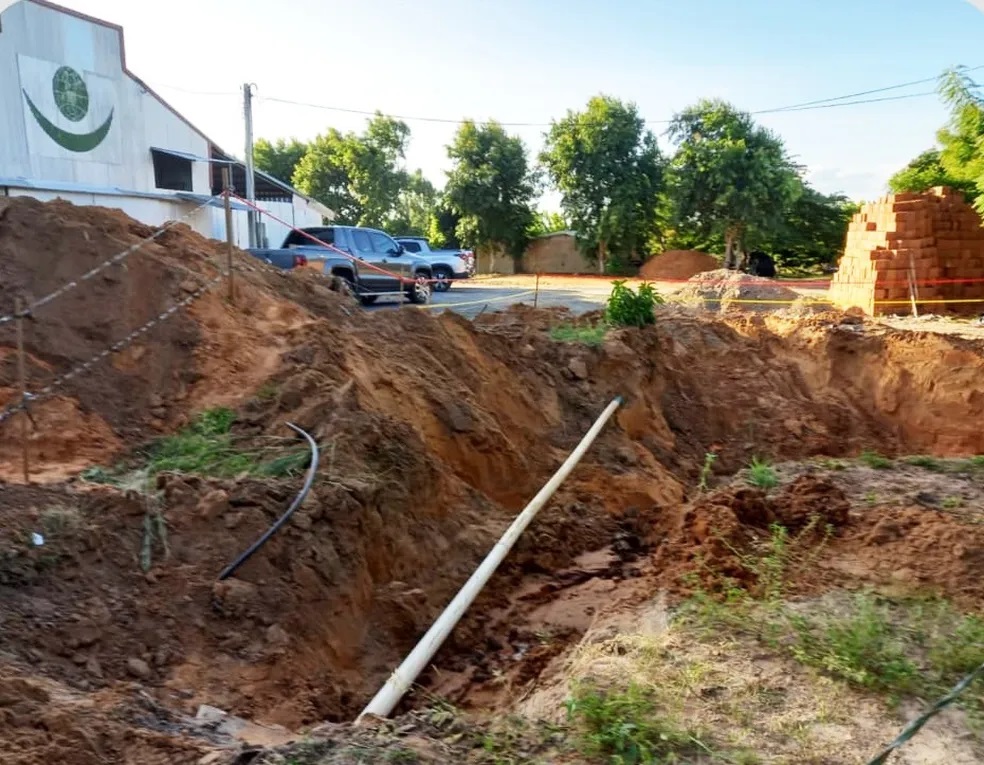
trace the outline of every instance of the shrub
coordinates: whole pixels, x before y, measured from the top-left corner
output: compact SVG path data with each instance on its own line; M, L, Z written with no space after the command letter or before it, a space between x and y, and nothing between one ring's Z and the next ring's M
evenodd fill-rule
M607 301L605 314L607 322L615 326L640 327L655 323L654 307L665 302L652 285L645 282L639 285L638 291L633 291L624 280L615 280L613 284L612 292Z

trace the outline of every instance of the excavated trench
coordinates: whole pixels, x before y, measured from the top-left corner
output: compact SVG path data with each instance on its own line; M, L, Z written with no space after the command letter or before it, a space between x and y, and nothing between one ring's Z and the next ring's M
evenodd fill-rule
M695 511L684 503L708 450L718 453L717 472L732 474L754 455L779 460L849 456L869 448L885 453L975 454L984 450L978 424L984 403L975 383L983 367L980 344L936 335L899 333L834 315L801 322L772 318L721 320L668 312L652 330L614 332L600 349L555 344L545 330L557 315L516 310L470 323L403 311L344 326L318 320L290 332L287 352L264 390L239 407L237 429L242 438L281 434L284 420L296 422L317 437L326 456L313 492L293 520L231 579L217 584L216 574L281 514L300 480L220 480L171 475L158 478L168 546L153 546L150 571L140 570L149 506L140 496L87 484L0 488L17 537L43 525L51 531L46 546L10 554L2 560L3 638L9 661L88 693L104 692L127 679L140 681L167 707L191 712L203 703L289 729L323 720L351 720L464 581L514 515L539 488L613 395L623 394L626 404L520 542L423 678L424 685L466 704L495 706L579 638L595 616L622 600L674 583L652 578L654 561L675 575L706 539L689 533ZM842 501L821 484L796 490L821 510ZM546 628L552 635L548 645L536 638Z
M573 319L565 313L516 308L475 321L408 310L366 315L309 275L276 274L242 255L236 303L209 292L184 315L35 406L29 453L36 485L17 485L21 454L16 417L0 429L0 502L5 514L0 561L0 734L14 763L196 762L197 746L171 736L202 703L290 729L325 720L351 720L463 583L519 509L534 495L614 395L627 401L519 543L421 681L463 704L499 709L583 634L594 617L627 601L677 587L699 553L715 553L706 530L724 524L739 542L744 529L816 511L844 529L837 544L860 560L899 565L980 605L981 526L960 528L929 513L892 516L893 532L838 522L843 494L809 475L768 501L740 493L688 504L707 452L716 452L715 472L731 476L754 456L779 461L858 455L867 448L886 455L983 453L982 343L949 336L898 331L837 313L797 320L770 316L718 318L665 307L654 328L612 331L599 348L551 341L550 326ZM30 378L38 387L107 346L212 275L222 250L179 226L130 263L38 312L27 336ZM84 467L139 466L148 439L180 429L196 413L220 405L235 408L234 437L245 449L291 436L283 422L295 422L316 438L325 456L312 492L288 525L226 582L216 576L282 513L303 480L160 475L148 495L74 478ZM32 284L37 296L150 231L113 211L32 202L8 205L0 218L0 314L13 304L13 285ZM0 405L17 394L9 324L0 336Z

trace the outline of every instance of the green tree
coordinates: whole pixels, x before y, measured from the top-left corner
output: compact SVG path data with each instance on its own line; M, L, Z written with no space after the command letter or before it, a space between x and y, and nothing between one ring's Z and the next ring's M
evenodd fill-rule
M531 238L557 232L570 230L571 225L564 215L561 213L553 211L548 212L542 211L537 211L532 219L530 228L528 232Z
M450 204L447 200L442 198L429 217L427 232L428 239L432 247L455 249L462 247L456 231L462 217L451 209Z
M937 137L940 147L940 163L954 186L964 191L980 212L984 213L984 118L984 104L978 92L978 87L962 68L947 70L940 79L939 91L944 102L950 109L950 118L947 125L938 132Z
M395 206L386 225L386 230L394 235L427 236L429 231L431 219L437 206L438 193L432 183L423 176L419 169L413 173L404 175L402 188L398 194Z
M521 255L528 241L528 233L534 214L531 204L537 189L536 179L530 168L525 147L520 137L510 136L496 121L481 126L468 120L461 125L447 149L452 164L445 193L451 211L460 217L455 231L462 242L473 247L501 246L516 258Z
M775 258L779 267L809 269L835 262L843 250L850 218L860 209L860 205L841 194L825 195L804 183L801 192L788 207L779 226L762 233L753 230L749 234L749 240L754 246L767 252Z
M677 148L669 167L669 181L673 219L676 227L704 237L715 235L723 237L726 267L734 267L747 233L752 229L765 233L776 229L781 222L783 212L789 208L802 188L797 169L790 160L780 139L768 130L755 124L750 115L723 101L703 100L674 117L667 132Z
M333 128L316 138L298 163L293 176L294 185L302 192L322 202L335 211L341 224L383 227L396 213L401 195L412 181L402 166L409 137L409 129L406 123L378 114L369 121L366 131L360 135L351 132L344 134Z
M253 155L256 168L288 184L292 184L295 170L308 149L308 145L296 139L285 140L280 138L274 143L262 138L254 143Z
M408 184L408 175L402 167L410 134L409 127L403 122L377 113L369 122L366 132L360 137L351 136L348 142L348 167L352 194L361 208L359 225L381 228L396 210L400 196Z
M345 135L332 128L317 137L310 143L308 150L298 164L293 176L294 186L303 193L323 203L336 213L336 222L342 225L357 225L363 210L351 189L350 164L351 151L349 145L354 137Z
M539 158L553 182L563 195L562 206L586 252L598 262L602 274L609 259L616 263L624 263L635 254L647 248L656 231L658 199L662 188L663 164L655 138L647 129L634 104L626 104L609 96L597 96L590 99L584 112L568 112L564 118L553 123L546 137L545 147Z
M895 193L910 192L923 192L931 188L941 186L948 186L959 189L972 199L975 195L976 184L965 180L960 180L951 176L943 166L940 150L935 148L921 153L904 168L896 173L889 179L888 186L891 192Z

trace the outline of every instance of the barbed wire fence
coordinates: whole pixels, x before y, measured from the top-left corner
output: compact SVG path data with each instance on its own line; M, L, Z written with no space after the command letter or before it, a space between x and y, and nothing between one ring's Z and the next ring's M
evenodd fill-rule
M956 701L967 688L979 677L984 673L984 664L982 664L961 680L947 695L940 699L903 729L897 738L868 763L868 765L886 765L892 753L901 747L915 736L926 723Z
M30 409L31 405L49 398L65 385L112 355L126 349L150 330L190 305L215 286L231 277L231 271L210 260L209 264L219 268L219 275L209 279L181 300L173 304L130 332L124 337L68 371L57 376L41 389L32 392L28 385L24 336L25 321L33 319L35 311L52 303L111 267L119 264L169 231L220 199L224 199L225 194L214 196L175 219L167 222L142 239L101 262L78 277L67 282L40 298L27 302L18 297L13 312L0 316L0 325L16 323L17 337L17 360L19 393L15 402L0 410L0 426L22 411L27 418L21 433L24 482L30 482L29 445L28 424L37 427Z

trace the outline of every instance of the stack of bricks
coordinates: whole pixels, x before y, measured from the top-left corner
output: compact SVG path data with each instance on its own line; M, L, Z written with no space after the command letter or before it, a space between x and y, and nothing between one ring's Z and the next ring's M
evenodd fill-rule
M900 193L866 204L850 222L844 254L830 286L829 299L839 308L859 307L868 315L911 313L909 278L910 267L914 273L918 301L928 301L918 305L920 313L984 314L984 231L980 217L957 191L940 187L924 193Z

